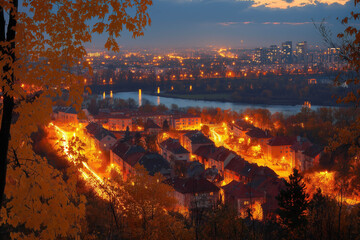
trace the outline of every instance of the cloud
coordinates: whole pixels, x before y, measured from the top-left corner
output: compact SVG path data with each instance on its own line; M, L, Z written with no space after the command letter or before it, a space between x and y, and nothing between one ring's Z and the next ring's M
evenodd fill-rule
M225 26L225 27L235 25L243 24L245 25L255 23L250 21L246 21L244 22L222 22L218 23L218 25Z
M310 21L304 22L276 22L278 21L272 22L268 22L270 21L264 22L257 22L249 21L246 21L242 22L221 22L216 24L226 27L236 25L241 25L254 24L271 25L289 25L296 26L310 24L320 24L320 22L308 22ZM328 22L324 22L322 23L326 23Z
M308 5L326 4L329 5L336 4L345 5L346 3L350 1L351 0L252 0L253 4L252 7L262 7L280 9L286 9L296 7L304 7ZM242 2L245 0L236 0Z

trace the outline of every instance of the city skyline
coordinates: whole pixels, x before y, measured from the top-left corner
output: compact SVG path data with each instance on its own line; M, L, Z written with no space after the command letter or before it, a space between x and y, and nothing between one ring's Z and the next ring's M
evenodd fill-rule
M182 48L217 47L252 48L268 46L289 40L294 42L307 41L309 45L325 45L320 34L314 25L318 25L323 21L335 36L344 29L339 20L353 9L353 2L328 0L314 1L299 0L293 1L263 1L259 0L251 1L213 0L209 1L185 0L161 0L154 2L150 8L151 26L147 27L142 37L134 39L126 32L117 40L123 48ZM103 36L95 36L93 42L87 45L87 49L103 49Z

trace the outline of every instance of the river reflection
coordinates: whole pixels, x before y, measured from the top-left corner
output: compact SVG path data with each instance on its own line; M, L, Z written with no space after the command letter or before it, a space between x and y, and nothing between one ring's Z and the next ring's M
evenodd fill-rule
M117 98L125 100L131 98L135 100L139 106L146 100L150 101L150 102L155 105L163 104L171 109L171 104L176 104L179 108L194 107L201 107L199 108L208 107L218 107L225 110L230 109L234 111L243 111L248 108L263 108L268 109L271 113L280 112L284 113L285 115L289 115L298 113L301 109L303 105L294 105L296 106L288 105L275 105L255 104L235 103L229 102L209 101L197 100L183 99L164 97L157 96L141 93L141 89L139 92L119 92L113 94L113 98ZM315 110L323 106L316 106L312 105L311 109ZM106 97L111 97L107 93Z

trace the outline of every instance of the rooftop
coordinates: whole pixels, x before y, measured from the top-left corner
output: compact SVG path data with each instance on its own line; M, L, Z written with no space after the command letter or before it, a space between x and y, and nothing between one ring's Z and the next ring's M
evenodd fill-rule
M177 139L170 138L160 143L160 147L169 151L175 154L188 154L189 152L181 145Z

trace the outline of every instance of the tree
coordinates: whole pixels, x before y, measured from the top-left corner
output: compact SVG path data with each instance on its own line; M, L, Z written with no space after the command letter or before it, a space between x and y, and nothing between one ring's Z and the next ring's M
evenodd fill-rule
M307 208L309 203L308 199L309 195L305 192L306 186L303 181L303 177L297 169L293 169L293 173L289 177L289 181L285 181L285 189L281 190L277 198L279 206L278 213L280 217L281 223L285 226L291 231L304 227L306 223L306 219L305 212Z
M14 221L18 224L22 223L25 211L18 215L11 215L9 211L13 212L22 205L27 207L46 211L39 206L48 203L38 196L42 194L54 194L45 199L60 200L66 203L66 198L72 198L69 194L59 198L54 195L63 192L50 184L61 184L61 176L56 177L57 173L45 160L38 157L33 153L30 134L37 130L38 125L46 125L50 120L50 114L52 110L52 97L61 96L66 88L68 92L68 105L72 105L80 111L83 89L83 77L75 73L80 69L92 71L89 63L83 59L86 54L84 44L91 41L93 33L107 33L105 48L115 51L119 50L119 46L115 40L123 29L127 29L135 37L142 35L145 27L151 23L148 13L148 7L152 4L152 0L81 0L77 1L67 0L44 1L40 0L23 0L20 7L17 0L0 0L0 43L1 47L0 66L1 82L0 86L3 96L1 118L0 141L0 202L2 221ZM29 205L23 195L24 189L35 189L32 196L39 199L35 205ZM52 209L61 212L60 202ZM12 185L6 188L6 183L16 181L16 186ZM39 221L34 225L28 226L35 228L41 225ZM4 203L4 190L6 195L6 207ZM53 234L60 232L53 227ZM63 224L59 224L55 227L62 227L66 229ZM57 183L48 179L58 179ZM57 221L48 221L49 224Z
M164 120L163 125L163 131L169 131L170 127L168 121L166 120Z
M116 224L118 232L121 232L118 239L191 239L191 230L187 229L182 221L168 213L175 208L176 200L173 196L173 189L168 185L163 183L164 178L159 172L153 176L149 175L146 169L143 166L136 164L134 174L130 176L126 182L122 182L119 178L109 182L106 189L111 189L111 191L106 191L112 201L110 201L111 207ZM125 222L127 226L121 226L120 222Z

